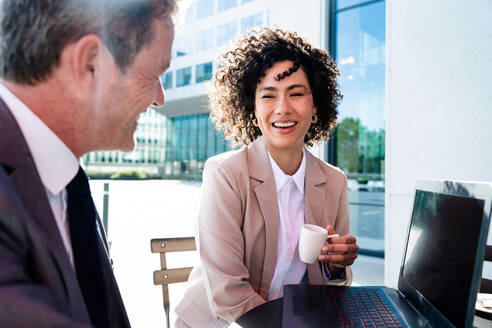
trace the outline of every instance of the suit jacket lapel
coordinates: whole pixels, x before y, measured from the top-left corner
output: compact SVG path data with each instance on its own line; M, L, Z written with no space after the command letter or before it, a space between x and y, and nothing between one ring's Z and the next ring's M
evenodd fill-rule
M70 262L63 243L54 217L46 195L44 187L38 174L37 169L21 131L17 123L4 102L0 100L0 131L2 131L2 142L0 142L0 161L4 166L10 167L10 172L9 177L13 185L25 208L33 219L30 223L42 233L38 237L42 239L52 254L55 262L58 267L65 285L67 298L71 300L70 306L73 310L79 308L71 313L80 313L80 309L84 308L83 300L78 288L74 288L71 286L78 286L75 274Z
M324 186L327 182L324 174L315 157L307 150L305 151L306 157L306 167L305 190L305 222L311 224L322 226L322 219L325 214L325 209L331 204L326 204L325 190ZM323 284L323 279L319 264L315 263L316 264L308 264L307 266L309 281L312 284Z
M255 194L257 198L265 224L266 246L263 267L262 281L260 289L260 296L266 299L276 264L278 236L279 222L279 216L276 187L271 165L265 145L262 136L248 146L248 162L250 173L250 178L254 179L257 183L254 189Z
M325 190L322 186L327 182L324 175L314 156L307 150L305 151L306 157L305 193L305 222L310 224L321 225L323 215L327 205L326 203Z

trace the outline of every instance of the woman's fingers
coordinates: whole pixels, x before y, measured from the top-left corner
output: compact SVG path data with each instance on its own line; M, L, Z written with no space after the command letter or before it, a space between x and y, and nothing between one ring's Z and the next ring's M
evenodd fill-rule
M352 253L358 252L359 248L356 244L327 244L322 247L321 253L339 253L341 254Z
M319 261L339 266L347 266L352 264L357 257L357 253L359 249L359 247L356 242L356 238L350 235L344 235L346 236L336 237L330 238L321 249L321 253L319 257ZM334 229L329 225L327 228L329 234L334 234Z

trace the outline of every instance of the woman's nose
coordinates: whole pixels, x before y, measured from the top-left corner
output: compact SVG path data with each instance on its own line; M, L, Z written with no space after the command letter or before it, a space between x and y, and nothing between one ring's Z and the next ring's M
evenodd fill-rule
M291 109L290 105L286 96L279 96L278 99L277 103L275 107L275 111L278 113L288 113L292 110Z

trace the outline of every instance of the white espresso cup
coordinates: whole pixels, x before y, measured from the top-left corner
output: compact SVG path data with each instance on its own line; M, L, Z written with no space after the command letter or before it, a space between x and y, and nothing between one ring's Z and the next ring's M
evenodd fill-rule
M311 264L315 263L318 259L321 252L321 249L327 239L328 234L327 230L322 227L310 224L304 224L301 230L299 241L299 254L301 261Z

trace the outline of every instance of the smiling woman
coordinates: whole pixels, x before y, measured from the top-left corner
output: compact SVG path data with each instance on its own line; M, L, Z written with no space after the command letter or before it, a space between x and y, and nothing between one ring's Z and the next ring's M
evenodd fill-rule
M309 83L303 69L296 65L290 60L276 63L270 68L265 71L265 75L258 84L255 97L255 122L262 133L265 143L271 156L279 163L284 152L293 151L298 158L302 158L302 148L305 136L313 121L313 117L317 118ZM294 174L297 170L299 162L290 160L284 164L285 173Z
M349 225L346 177L342 171L315 158L305 147L327 138L336 124L336 107L341 96L336 82L338 71L330 56L323 50L314 48L305 40L293 32L263 27L251 31L237 40L233 49L221 56L214 83L215 88L210 97L211 116L216 122L216 127L225 129L225 136L245 145L242 149L212 157L205 163L198 223L198 246L201 263L190 274L188 291L176 309L178 317L175 327L212 327L225 326L256 306L282 296L284 285L302 283L348 285L352 279L350 267L357 256L358 247L354 237L349 235ZM320 249L318 259L313 265L301 261L298 254L299 233L305 223L326 227L329 234L338 233L341 237L333 238Z
M260 80L266 73L267 69L272 67L274 63L289 60L295 64L289 74L286 70L284 77L298 70L300 66L306 75L313 95L314 107L324 109L318 113L319 121L313 124L306 134L305 139L307 145L311 145L315 142L328 139L331 130L335 127L337 113L336 108L341 97L336 80L339 74L338 69L327 52L321 49L314 48L304 39L293 32L263 27L250 30L248 34L239 37L234 44L234 48L220 56L214 84L215 88L210 97L211 118L216 121L217 129L224 129L226 137L232 138L236 144L248 144L254 141L261 133L260 129L253 125L256 87Z

